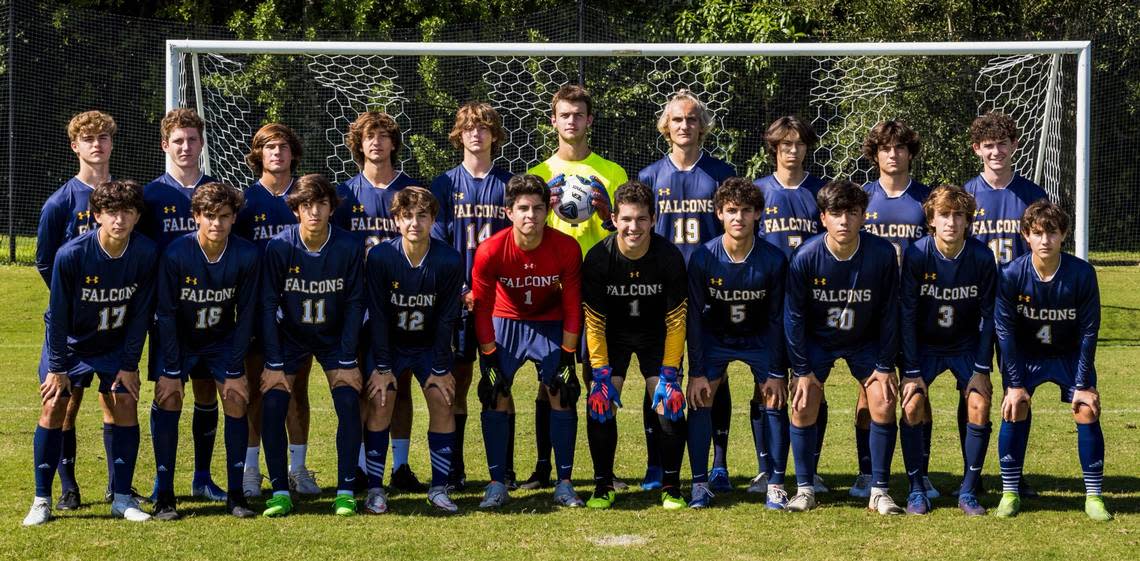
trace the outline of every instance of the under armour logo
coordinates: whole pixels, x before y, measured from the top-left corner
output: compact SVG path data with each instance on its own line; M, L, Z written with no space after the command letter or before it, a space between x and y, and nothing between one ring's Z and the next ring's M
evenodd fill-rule
M629 274L630 278L639 278L640 272L638 271L630 271Z
M391 284L393 289L398 289L399 287L399 282L397 281L393 281Z
M820 278L816 277L818 278L813 278L813 285L820 286L826 286L827 284L827 279L825 278Z
M937 276L936 273L924 273L923 276L924 280L936 280Z
M196 277L190 276L186 276L185 279L185 284L199 285L198 284L198 280Z
M1018 297L1018 301L1021 302L1029 303L1030 301L1030 296L1028 295L1019 295Z
M460 191L461 192L456 192L454 195L455 200L460 201L464 199L466 194Z
M535 269L536 265L537 264L531 263L524 263L523 266L524 270L528 270Z
M718 286L722 286L723 284L723 278L718 277L714 277L709 280L710 285Z
M778 214L779 210L778 211L778 206L773 206L771 207L765 207L765 214Z
M979 208L975 210L974 215L975 217L980 216L985 216L986 214L985 209L983 208Z
M168 206L164 206L162 211L166 214L176 213L178 208L174 205L170 205Z
M98 284L99 282L99 276L85 276L85 284Z
M81 211L76 213L76 218L79 220L87 220L91 217L91 212L89 211Z
M262 222L267 221L267 214L265 213L261 213L259 214L255 214L253 217L254 222Z
M287 269L291 273L300 273L300 267L298 266L292 266Z
M365 208L363 204L359 204L361 205L353 205L353 212L361 213L365 211Z
M662 188L658 190L659 197L660 196L668 196L672 193L671 192L669 188Z

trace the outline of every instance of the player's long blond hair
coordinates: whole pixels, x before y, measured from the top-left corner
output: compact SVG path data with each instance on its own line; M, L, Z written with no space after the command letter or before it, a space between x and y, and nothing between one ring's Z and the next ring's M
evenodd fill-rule
M713 124L713 116L704 103L692 92L686 89L676 91L664 106L657 122L657 129L666 139L670 140L668 129L671 108L681 104L691 104L696 111L700 128L698 132L698 142L702 145Z

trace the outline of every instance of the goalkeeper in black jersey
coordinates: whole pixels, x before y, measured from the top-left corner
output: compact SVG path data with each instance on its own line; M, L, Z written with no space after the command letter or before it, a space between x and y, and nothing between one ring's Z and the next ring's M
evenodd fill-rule
M595 490L586 506L593 508L610 508L614 502L613 469L617 438L614 408L621 405L620 393L632 355L636 352L640 369L646 381L646 400L653 387L652 404L662 428L657 434L663 469L662 503L665 508L684 508L686 504L679 491L679 472L686 440L683 393L680 386L680 370L685 334L687 302L687 280L683 255L666 239L653 233L654 215L653 192L643 183L631 181L620 186L615 193L614 233L589 250L582 266L586 337L592 373L588 401L587 435L594 466Z

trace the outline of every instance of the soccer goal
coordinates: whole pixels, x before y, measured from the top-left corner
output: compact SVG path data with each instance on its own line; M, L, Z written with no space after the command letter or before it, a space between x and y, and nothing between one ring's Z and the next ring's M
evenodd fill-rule
M822 140L808 161L809 172L830 178L847 177L859 183L874 179L874 165L860 154L862 141L870 127L882 119L903 118L923 136L923 148L912 172L927 184L963 183L980 172L980 163L969 147L967 129L974 116L992 110L1012 115L1021 129L1015 169L1044 187L1053 199L1075 216L1073 252L1086 259L1088 248L1091 46L1089 42L730 44L439 43L175 40L167 42L166 107L196 107L207 123L205 165L211 175L240 186L255 180L243 161L254 131L268 121L284 122L298 132L304 141L303 171L323 173L339 182L357 173L343 139L348 126L360 111L377 108L393 115L402 128L404 145L398 156L405 172L426 181L456 164L460 156L447 140L457 106L472 99L489 101L501 113L508 134L496 163L517 173L548 157L556 142L549 120L551 95L564 83L582 83L593 93L596 117L591 133L591 147L625 167L631 177L669 149L656 129L656 120L668 96L682 88L696 93L715 114L714 129L706 140L706 149L736 166L742 175L759 176L772 170L762 143L764 128L777 117L793 113L811 122Z

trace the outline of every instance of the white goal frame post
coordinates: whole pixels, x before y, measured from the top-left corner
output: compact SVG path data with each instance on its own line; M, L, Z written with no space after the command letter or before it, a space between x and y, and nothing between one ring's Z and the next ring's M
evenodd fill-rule
M929 42L839 43L796 44L776 43L478 43L446 42L346 42L294 41L194 40L167 40L166 46L165 106L168 111L179 106L184 57L191 63L193 74L197 75L198 53L261 55L305 55L309 54L458 57L478 56L495 57L549 57L754 56L777 57L981 55L1077 55L1076 73L1075 174L1074 197L1075 206L1074 249L1077 256L1088 260L1091 100L1092 70L1090 41ZM201 105L201 91L196 101Z

